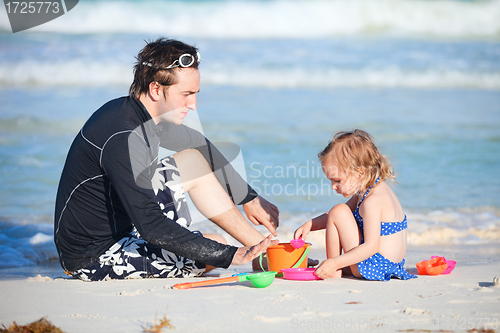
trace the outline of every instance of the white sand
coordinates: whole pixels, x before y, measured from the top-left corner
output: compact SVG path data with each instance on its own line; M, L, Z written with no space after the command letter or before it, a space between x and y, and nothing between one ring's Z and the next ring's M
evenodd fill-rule
M165 315L178 332L288 332L292 331L337 332L355 332L369 330L392 332L408 330L420 330L464 332L472 328L486 327L500 331L500 286L492 286L494 277L500 277L500 244L478 245L412 247L408 249L406 268L416 272L415 263L439 255L457 261L457 267L450 275L424 276L408 281L393 279L389 282L376 282L348 278L320 281L293 281L277 279L269 287L261 289L252 287L250 282L238 283L184 290L170 289L173 284L198 280L150 279L85 283L62 276L62 270L54 268L0 270L0 324L8 326L14 321L22 325L44 317L66 332L141 332L144 327ZM213 271L210 278L229 276L235 273L250 270L250 265L234 269ZM323 259L325 254L313 249L309 257Z

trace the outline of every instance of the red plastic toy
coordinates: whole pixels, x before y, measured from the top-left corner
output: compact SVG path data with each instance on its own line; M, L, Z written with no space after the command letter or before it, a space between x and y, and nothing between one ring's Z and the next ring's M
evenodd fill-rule
M455 268L456 262L451 260L447 260L443 257L436 256L432 256L430 260L420 262L416 264L417 270L420 275L431 275L448 274Z
M456 261L450 260L448 260L443 257L441 257L446 264L447 264L447 268L445 270L442 274L449 274L454 269L456 265ZM440 258L436 256L432 256L431 259L438 258Z

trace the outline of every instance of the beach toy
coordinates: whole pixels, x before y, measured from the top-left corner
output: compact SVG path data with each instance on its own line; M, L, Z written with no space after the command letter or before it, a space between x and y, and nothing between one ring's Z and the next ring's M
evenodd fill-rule
M427 275L427 273L425 267L425 261L421 262L420 262L416 264L417 270L419 275Z
M437 275L441 274L446 270L447 266L447 264L441 259L443 258L433 258L435 259L428 260L425 265L425 268L428 275Z
M420 262L416 264L417 270L420 275L438 275L443 273L447 271L448 265L444 257L433 256L430 260ZM456 262L450 261L450 265L451 269L445 274L449 274L455 266Z
M281 243L274 246L268 247L266 252L268 261L269 271L275 271L281 273L281 269L292 268L307 268L307 254L310 248L310 244L304 244L301 248L297 249L290 243Z
M445 270L442 274L449 274L454 269L456 265L456 261L450 260L448 260L443 257L441 257L446 264L447 264L447 268ZM438 256L432 256L431 259L438 258Z
M292 239L290 242L295 249L299 249L303 247L305 243L305 242L302 238L302 236L300 236L299 239Z
M283 275L284 278L290 280L321 280L321 278L320 278L314 274L315 270L315 268L289 268L287 269L282 269Z
M278 273L274 271L270 271L268 272L264 272L252 274L242 274L229 277L189 283L184 283L176 284L172 287L175 289L187 289L195 287L205 286L236 282L240 282L251 281L252 285L258 288L264 288L270 285L274 281L275 275Z

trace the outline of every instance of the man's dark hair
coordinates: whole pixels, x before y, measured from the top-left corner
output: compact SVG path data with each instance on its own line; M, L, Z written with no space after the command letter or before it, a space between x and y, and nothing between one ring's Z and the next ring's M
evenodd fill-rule
M165 69L174 63L182 54L191 54L196 59L193 64L188 67L197 69L199 64L198 53L198 49L175 39L160 38L153 42L147 42L147 44L139 53L136 57L137 62L134 67L134 79L129 90L129 96L138 100L142 94L149 92L149 83L156 82L167 88L177 82L176 70L180 67Z

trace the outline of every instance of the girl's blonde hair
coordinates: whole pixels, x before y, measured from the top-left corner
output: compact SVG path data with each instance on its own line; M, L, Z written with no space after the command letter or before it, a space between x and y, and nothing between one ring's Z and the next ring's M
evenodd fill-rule
M368 133L359 129L355 129L351 131L342 131L335 134L332 140L318 156L322 163L328 158L332 158L331 162L339 168L339 172L347 174L361 174L361 186L360 191L366 191L369 187L374 185L378 177L382 181L389 179L395 181L395 175L391 165L387 158L381 154Z

